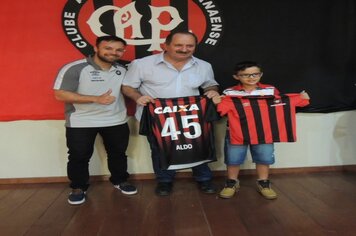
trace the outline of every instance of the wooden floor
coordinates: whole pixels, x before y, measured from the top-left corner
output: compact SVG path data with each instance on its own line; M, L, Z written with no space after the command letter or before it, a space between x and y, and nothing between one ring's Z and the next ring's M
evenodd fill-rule
M269 236L284 235L356 235L356 172L331 172L329 173L295 174L281 174L272 176L273 185L280 197L276 200L265 200L255 191L255 179L251 176L241 176L241 191L232 199L220 199L215 195L207 195L199 192L191 179L176 179L173 195L166 197L157 197L154 193L155 181L151 180L134 181L139 190L139 194L132 196L124 196L107 182L96 182L92 184L88 192L87 202L80 206L71 206L66 202L69 189L65 183L57 184L0 185L0 236L27 235L118 235L129 236L133 235L196 236L264 235ZM219 188L223 186L223 179L219 178L214 181Z

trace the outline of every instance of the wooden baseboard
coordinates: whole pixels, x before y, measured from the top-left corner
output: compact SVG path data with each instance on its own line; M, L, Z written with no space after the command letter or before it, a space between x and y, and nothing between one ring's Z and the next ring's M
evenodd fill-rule
M283 168L270 168L270 174L274 175L281 174L296 174L305 173L328 172L356 172L356 165L347 165L343 166L333 166L311 167ZM22 184L55 183L64 183L68 182L67 176L61 176L59 177L49 177L27 178L4 178L0 179L0 184ZM130 180L148 180L155 179L155 175L152 173L145 173L141 174L134 174L130 175ZM96 176L91 176L91 181L108 181L109 176L103 175ZM192 176L191 172L179 172L176 174L176 178L191 178ZM247 170L241 170L239 175L254 175L256 174L254 169ZM226 177L226 171L213 171L214 177Z

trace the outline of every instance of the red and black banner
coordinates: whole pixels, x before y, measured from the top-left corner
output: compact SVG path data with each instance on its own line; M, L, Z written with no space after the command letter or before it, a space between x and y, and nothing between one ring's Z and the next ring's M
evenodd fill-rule
M96 37L109 34L114 34L125 39L129 43L123 61L128 62L134 59L161 52L161 46L170 31L178 29L192 30L198 37L199 41L196 56L210 62L213 66L216 78L223 89L236 83L232 76L234 63L244 60L256 60L264 66L263 82L274 85L283 93L298 92L306 89L311 98L311 105L303 109L304 112L329 112L356 109L356 71L355 28L356 5L353 0L337 1L314 0L308 1L276 0L278 1L171 0L63 0L51 1L43 0L31 1L19 0L7 2L0 9L0 25L2 30L0 66L2 71L0 100L2 104L0 111L0 120L47 119L63 119L63 104L54 100L52 88L53 81L60 67L67 63L93 53L93 45Z

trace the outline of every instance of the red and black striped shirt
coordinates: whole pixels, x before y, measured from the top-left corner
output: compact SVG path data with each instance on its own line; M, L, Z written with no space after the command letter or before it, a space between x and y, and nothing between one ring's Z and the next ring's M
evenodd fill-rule
M151 144L157 147L160 152L160 167L163 169L179 169L190 168L203 163L208 162L215 161L216 158L213 131L213 127L211 121L220 119L211 100L205 97L193 96L188 97L176 98L162 98L155 99L155 102L149 104L144 108L140 123L140 134L151 136L155 143Z
M296 142L296 107L302 107L309 104L309 100L301 98L300 94L284 94L286 95L263 97L258 96L254 97L241 97L225 96L220 104L218 104L218 111L222 116L227 114L230 132L230 139L232 144L263 144L277 142Z

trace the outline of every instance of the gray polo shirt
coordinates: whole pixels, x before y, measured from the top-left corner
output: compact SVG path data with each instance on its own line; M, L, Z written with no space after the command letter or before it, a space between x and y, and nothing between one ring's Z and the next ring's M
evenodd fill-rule
M187 63L181 71L179 71L173 67L170 63L164 60L163 53L161 53L135 60L130 64L124 80L123 84L139 90L141 94L150 96L154 98L170 98L190 96L194 96L199 95L199 88L205 88L219 84L215 80L211 64L198 58L194 57ZM142 106L138 106L135 116L139 121L142 113Z
M82 60L75 61L64 66L60 71L55 81L54 88L56 90L64 90L77 93L84 95L93 95L97 96L106 93L109 89L113 89L111 95L117 98L114 103L107 105L103 105L95 103L77 104L66 103L65 107L66 127L106 127L127 123L127 113L124 98L121 92L121 85L127 69L119 64L114 64L109 71L102 71L99 66L94 63L93 59L90 57Z

